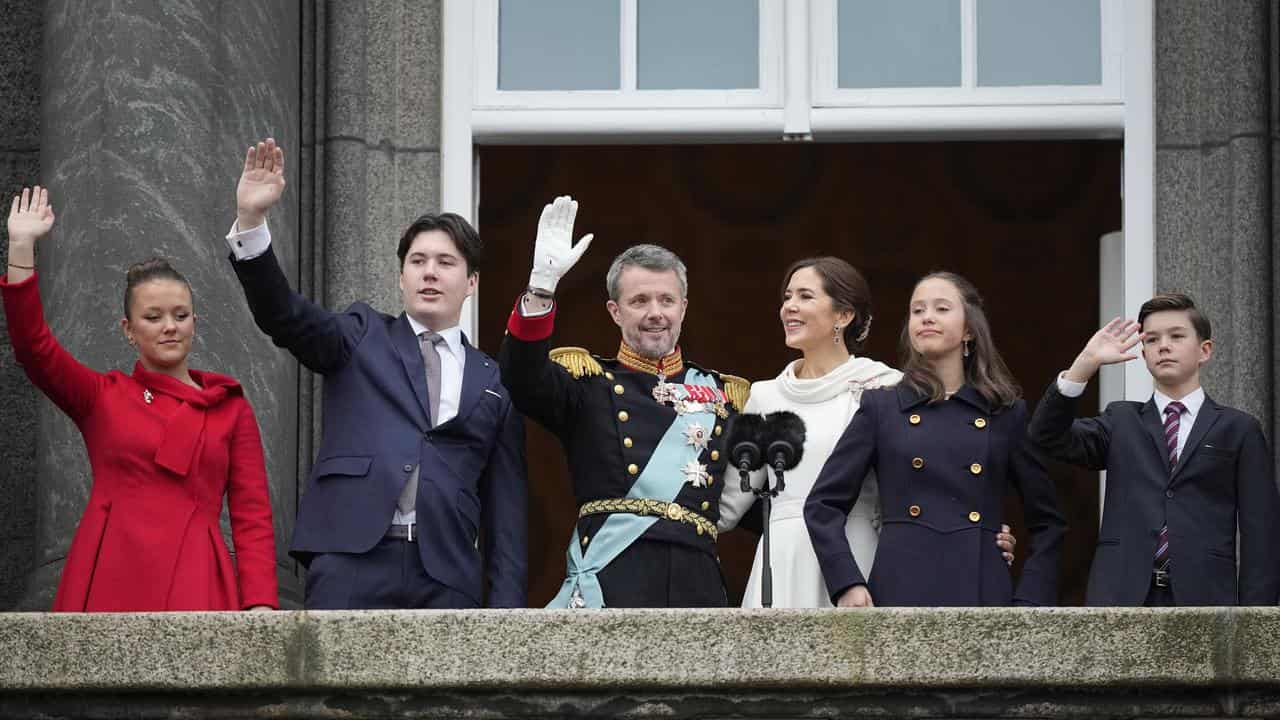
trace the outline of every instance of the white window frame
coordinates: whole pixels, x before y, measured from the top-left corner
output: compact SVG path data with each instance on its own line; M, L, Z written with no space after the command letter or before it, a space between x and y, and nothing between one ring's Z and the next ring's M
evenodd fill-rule
M883 107L1068 105L1085 104L1122 104L1123 46L1123 0L1094 0L1101 4L1101 85L1052 85L997 87L978 87L977 82L977 0L953 0L961 5L961 81L959 86L855 89L838 87L838 0L810 0L815 58L830 58L832 62L814 62L813 67L814 103L815 107Z
M813 57L824 57L809 49L833 23L834 0L761 0L761 25L779 29L778 64L778 105L765 107L701 107L697 104L671 105L662 96L675 91L633 91L653 98L640 106L613 91L614 103L593 107L565 92L548 104L525 105L496 101L496 0L444 0L441 157L441 208L475 220L479 177L476 144L643 143L737 142L748 140L876 141L899 138L922 142L976 138L1009 139L1118 137L1123 139L1123 287L1105 289L1121 295L1124 307L1133 313L1154 291L1155 130L1154 125L1154 0L1103 0L1104 92L1092 99L1059 95L1054 100L1031 93L997 103L997 94L989 94L987 104L877 105L825 106L812 101L817 88ZM1149 398L1152 380L1140 363L1127 363L1122 385L1102 401ZM463 313L463 328L475 338L475 303L469 302ZM492 88L477 78L490 72ZM500 297L493 300L506 305L512 298ZM703 91L678 92L689 97Z
M479 109L569 109L738 108L780 108L782 104L782 61L784 0L759 0L758 69L759 88L731 89L647 90L637 88L638 48L638 0L612 0L621 3L620 26L620 86L619 90L517 91L499 89L499 0L474 0L475 107Z

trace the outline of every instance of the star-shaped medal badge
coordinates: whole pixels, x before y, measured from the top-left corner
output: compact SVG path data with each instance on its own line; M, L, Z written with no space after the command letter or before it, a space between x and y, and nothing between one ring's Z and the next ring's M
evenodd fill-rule
M707 487L707 481L709 476L706 469L706 465L699 463L695 460L691 460L687 464L683 466L681 470L686 477L686 482L695 487Z
M701 451L706 449L708 442L708 434L706 428L700 423L695 422L689 424L684 430L687 445L691 445Z

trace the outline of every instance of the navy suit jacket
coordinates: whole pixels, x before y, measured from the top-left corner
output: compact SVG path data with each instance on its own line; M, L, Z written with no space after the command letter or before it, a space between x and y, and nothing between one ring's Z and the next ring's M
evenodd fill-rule
M1153 400L1112 402L1099 417L1076 419L1078 399L1062 396L1054 379L1037 408L1028 429L1029 438L1055 459L1107 473L1103 520L1089 578L1086 604L1100 606L1141 606L1150 586L1159 529L1168 521L1173 595L1177 604L1189 606L1241 605L1275 605L1280 587L1280 503L1267 444L1258 421L1246 413L1218 404L1206 396L1175 469L1171 474L1162 418Z
M501 383L497 363L464 341L466 360L457 416L435 428L431 426L425 371L419 344L404 313L394 318L357 302L341 313L327 311L292 291L271 249L260 257L233 263L257 326L308 368L324 376L322 439L298 515L290 553L306 565L317 552L365 553L375 546L388 530L400 492L415 466L421 467L416 506L418 548L424 568L432 578L489 607L525 607L527 598L527 486L523 421ZM487 603L482 602L484 575L490 588Z

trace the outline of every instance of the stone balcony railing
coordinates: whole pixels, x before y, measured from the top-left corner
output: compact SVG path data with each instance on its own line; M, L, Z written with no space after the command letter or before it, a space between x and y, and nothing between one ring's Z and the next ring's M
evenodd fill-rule
M861 611L714 610L281 612L102 615L0 614L0 717L331 718L646 717L1111 717L1118 718L1280 716L1280 609L1067 609L908 609Z

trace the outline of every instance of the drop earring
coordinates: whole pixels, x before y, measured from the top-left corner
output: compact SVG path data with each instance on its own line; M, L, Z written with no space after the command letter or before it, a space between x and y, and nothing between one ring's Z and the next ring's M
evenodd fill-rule
M841 334L842 327L838 324L834 326L833 338L833 342L836 346L840 344Z
M969 340L962 340L963 353L963 357L968 358L970 354Z

